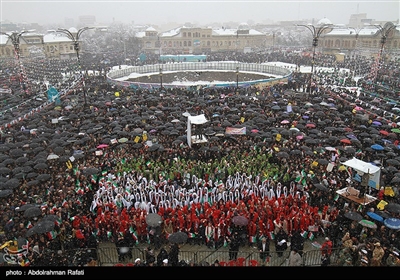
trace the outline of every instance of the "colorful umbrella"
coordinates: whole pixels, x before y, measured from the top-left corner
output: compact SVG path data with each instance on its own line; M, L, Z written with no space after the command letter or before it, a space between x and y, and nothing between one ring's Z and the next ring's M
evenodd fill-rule
M384 147L378 144L375 144L371 145L371 148L375 150L380 151L384 150Z
M377 226L374 222L367 220L364 219L358 222L358 223L363 226L366 227L373 229L376 229L377 227Z
M380 222L383 222L384 218L381 216L380 216L374 212L367 212L367 215L371 218Z
M391 217L392 218L388 218L384 220L384 225L389 228L397 230L400 229L400 219Z
M106 144L101 144L97 146L98 149L105 148L109 146Z

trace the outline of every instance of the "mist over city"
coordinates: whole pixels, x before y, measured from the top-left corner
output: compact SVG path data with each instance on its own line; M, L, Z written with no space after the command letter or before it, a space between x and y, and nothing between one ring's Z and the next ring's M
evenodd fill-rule
M287 21L302 21L313 23L324 17L328 18L335 24L348 24L351 14L366 13L368 17L376 21L388 20L395 21L399 19L400 8L398 1L339 1L322 0L318 1L304 1L300 0L290 1L207 1L203 0L175 1L164 0L154 1L76 1L72 0L58 1L41 1L30 0L26 1L1 1L1 23L8 22L34 24L50 27L79 27L85 17L92 16L92 25L109 25L116 22L138 25L150 25L157 26L161 29L167 29L171 26L174 27L189 23L196 26L232 26L239 23L245 22L251 25L258 23L263 24L276 24Z

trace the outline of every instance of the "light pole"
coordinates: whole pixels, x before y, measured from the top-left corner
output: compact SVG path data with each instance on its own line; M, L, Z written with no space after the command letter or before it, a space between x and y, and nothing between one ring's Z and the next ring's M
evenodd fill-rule
M364 28L357 28L349 27L349 29L353 30L355 33L355 44L353 52L353 55L355 62L353 73L353 79L356 75L357 65L356 51L358 50L358 43L359 35L360 31Z
M390 33L397 26L390 22L387 22L383 27L380 25L374 25L378 30L381 36L380 44L381 42L380 50L377 57L376 58L375 63L372 67L370 77L371 75L371 81L374 83L376 80L378 72L379 66L380 68L381 60L385 44Z
M25 33L30 31L27 30L25 30L18 33L19 32L13 32L10 34L4 32L0 32L2 34L7 36L11 41L13 45L15 56L16 59L19 67L20 75L20 82L21 86L24 91L26 90L26 82L24 74L24 70L20 60L20 37Z
M239 68L237 65L236 70L236 91L238 91L238 87L239 77Z
M319 38L323 32L332 26L332 24L324 24L317 26L315 26L311 24L306 24L308 25L296 25L299 26L306 27L311 33L313 38L312 41L313 52L312 55L311 68L309 86L309 92L311 96L312 88L312 78L314 70L315 58L316 47L318 46L318 42Z
M160 83L160 90L162 90L163 84L163 74L161 66L159 69Z
M81 66L79 53L80 49L79 42L80 37L83 32L90 29L94 29L91 27L84 27L80 29L79 29L76 34L73 34L70 30L66 29L58 29L57 32L62 33L68 37L73 43L74 49L76 53L78 64L79 71L82 76L83 86L82 86L84 97L84 104L85 108L87 106L86 93L85 89L84 72L82 75L81 70Z
M380 43L381 43L379 56L379 60L381 60L385 44L386 44L387 39L389 36L392 30L396 28L397 26L390 22L387 22L383 27L380 25L373 25L376 26L378 28L381 35L381 38Z

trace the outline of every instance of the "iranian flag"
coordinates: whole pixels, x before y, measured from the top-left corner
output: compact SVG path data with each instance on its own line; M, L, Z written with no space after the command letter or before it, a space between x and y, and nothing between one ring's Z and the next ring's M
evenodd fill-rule
M29 229L33 227L32 223L29 221L28 222L26 226L27 229Z
M309 232L308 237L308 238L311 242L315 237L313 233L311 232Z
M49 232L47 232L47 236L49 240L52 240L56 238L57 236L57 232L53 230Z
M194 233L188 233L188 237L191 238L195 238L196 236L196 234Z
M275 239L275 235L272 231L270 232L269 233L270 239L273 240Z
M68 202L65 198L62 203L62 207L67 207L65 206L69 203Z
M257 239L256 236L249 236L249 239L250 243L256 243Z
M301 232L301 236L304 238L307 238L308 234L308 232L304 230L304 231Z

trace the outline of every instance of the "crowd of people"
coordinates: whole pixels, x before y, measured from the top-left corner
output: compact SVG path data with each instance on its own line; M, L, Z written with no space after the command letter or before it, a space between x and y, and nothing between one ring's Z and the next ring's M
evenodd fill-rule
M71 265L75 259L58 253L79 248L95 248L99 242L110 241L130 247L146 242L163 251L170 235L180 231L187 233L189 244L199 244L217 249L225 244L230 246L229 259L235 259L240 246L260 246L260 258L267 260L270 244L274 244L276 252L280 254L288 249L285 240L291 240L289 266L300 264L304 240L314 234L326 238L330 248L342 247L339 265L373 266L399 265L398 250L398 231L372 219L366 213L380 210L389 217L400 218L398 213L378 208L378 202L398 203L398 190L395 181L398 166L388 160L398 157L398 135L390 130L398 126L393 91L398 93L398 82L384 83L391 88L375 93L337 85L335 74L319 73L319 81L309 96L307 75L293 73L294 82L262 88L211 88L193 92L182 89L164 89L162 93L143 89L112 88L105 84L104 76L86 76L88 104L82 104L82 91L74 91L65 96L60 104L52 104L4 129L1 140L1 199L0 245L18 239L18 250L27 250L13 259L20 265ZM364 206L338 195L336 191L350 186L361 189L360 183L354 179L351 168L343 167L342 163L353 157L379 165L383 169L378 188L368 188L367 194L380 199ZM207 138L207 143L188 146L185 112L194 115L204 114L208 121L203 131ZM179 249L175 244L167 255L150 258L140 265L175 266L180 264L176 254ZM376 223L376 228L369 228L347 217L346 213L359 213L363 219ZM160 226L150 226L146 218L152 212L163 218ZM244 135L225 134L227 127L247 127ZM52 225L45 232L37 231L46 217L51 217ZM323 243L322 248L328 266L330 250ZM384 146L386 150L379 152L370 148L374 143ZM26 216L29 208L39 208L41 212ZM85 261L96 259L95 253L81 258ZM247 221L243 226L233 218L239 216ZM295 56L275 55L282 58L298 61ZM390 186L392 193L386 193L384 188Z

